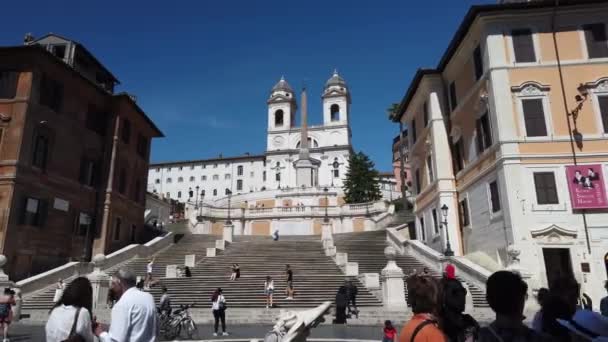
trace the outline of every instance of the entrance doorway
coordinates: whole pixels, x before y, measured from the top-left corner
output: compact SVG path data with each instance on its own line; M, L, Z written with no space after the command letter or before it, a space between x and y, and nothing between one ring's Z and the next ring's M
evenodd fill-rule
M548 285L550 286L558 279L564 277L570 277L574 278L570 253L570 250L567 248L543 248L543 254L544 258L547 277Z

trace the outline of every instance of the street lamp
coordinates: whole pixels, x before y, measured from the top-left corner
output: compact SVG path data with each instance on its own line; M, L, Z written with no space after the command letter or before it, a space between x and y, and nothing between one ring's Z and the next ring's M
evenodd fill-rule
M442 223L445 229L446 235L446 248L444 252L444 256L454 256L454 252L451 250L451 246L449 236L449 232L447 224L448 207L445 203L441 208L442 215L444 219Z
M201 195L199 210L199 216L203 216L202 215L203 202L205 194L205 190L203 189L200 194Z
M228 189L226 189L226 193L228 194L228 213L226 223L226 225L230 225L232 224L231 219L231 197L232 191L231 191Z
M198 197L199 191L199 187L198 184L195 188L196 190L195 205L195 209L198 209Z
M324 222L327 223L329 222L328 213L328 192L329 190L326 186L323 191L324 191L325 195L325 213Z

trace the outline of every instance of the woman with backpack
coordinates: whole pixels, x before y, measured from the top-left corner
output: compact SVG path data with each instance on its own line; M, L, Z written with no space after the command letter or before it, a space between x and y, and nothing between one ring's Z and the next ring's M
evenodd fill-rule
M226 301L222 293L222 288L217 288L213 295L211 299L212 305L212 312L215 320L214 327L214 331L213 335L218 337L218 326L221 319L222 331L222 335L226 336L230 335L226 332L225 314L226 308Z
M93 292L90 281L84 277L77 278L68 285L59 301L55 305L51 312L45 327L46 337L46 342L77 341L81 341L92 342L96 340L93 332L94 326L94 321L92 315Z

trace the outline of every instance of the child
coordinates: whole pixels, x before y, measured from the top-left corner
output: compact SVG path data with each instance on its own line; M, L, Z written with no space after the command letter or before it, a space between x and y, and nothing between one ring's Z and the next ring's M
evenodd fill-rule
M386 320L385 322L385 326L383 330L384 334L382 341L383 342L394 342L397 332L395 328L393 326L391 321L390 320Z

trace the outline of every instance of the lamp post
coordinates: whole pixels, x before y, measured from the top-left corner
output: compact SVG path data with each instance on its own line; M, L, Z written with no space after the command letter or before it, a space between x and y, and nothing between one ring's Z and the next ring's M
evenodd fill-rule
M202 215L203 202L205 194L205 190L203 189L200 194L201 195L199 210L199 216L203 216Z
M231 196L232 192L228 189L226 189L228 194L228 213L226 223L226 225L230 225L232 224L231 219Z
M198 200L199 188L201 188L197 185L195 188L196 190L195 205L195 209L198 209Z
M324 191L325 195L325 213L324 222L327 223L329 222L328 213L328 192L329 190L326 186L323 191Z
M446 247L444 252L444 256L454 256L454 252L451 250L451 246L449 236L449 232L447 223L448 207L445 203L441 208L442 215L444 219L442 223L445 229L446 235Z

